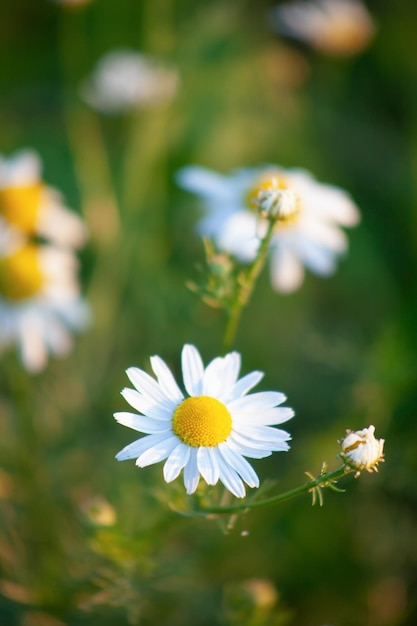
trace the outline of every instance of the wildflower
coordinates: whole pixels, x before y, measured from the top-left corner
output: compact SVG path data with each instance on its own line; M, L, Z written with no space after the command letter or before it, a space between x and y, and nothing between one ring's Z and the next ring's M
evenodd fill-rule
M86 306L79 296L79 289L76 275L77 261L73 253L50 245L42 245L22 240L18 236L14 237L9 233L8 238L0 237L2 245L0 252L0 351L15 342L19 347L23 363L30 372L38 372L45 367L49 352L58 356L63 356L69 352L72 346L72 337L70 331L80 329L86 325L88 316ZM0 221L0 232L4 230Z
M340 456L345 463L350 467L357 470L356 475L360 475L360 471L365 470L369 472L376 471L378 463L384 460L383 455L384 439L376 439L374 435L375 427L372 425L360 431L346 431L346 437L339 442L342 446L342 450Z
M41 178L41 163L40 158L34 151L27 149L19 152L8 159L0 156L0 215L9 226L20 229L27 237L40 236L58 245L78 248L84 244L86 239L86 230L82 219L65 207L60 192L46 185Z
M87 104L101 112L110 114L119 113L142 106L151 106L170 100L174 96L178 86L178 76L175 70L166 67L151 58L133 50L126 49L120 49L108 53L101 58L92 74L81 87L81 95Z
M116 512L112 505L102 496L97 495L86 499L81 504L82 511L90 522L97 526L106 527L113 526L116 522Z
M262 392L246 395L263 377L263 372L255 371L238 380L241 361L239 353L235 352L216 358L205 368L198 350L193 345L185 345L182 351L182 372L186 395L181 391L168 367L159 356L151 356L151 365L157 381L139 368L128 368L127 374L135 389L124 389L121 394L139 414L124 412L115 413L115 419L122 424L147 435L128 445L115 456L119 460L136 458L136 464L141 468L166 459L163 471L165 482L172 482L184 468L184 484L188 494L194 493L198 486L200 474L209 485L214 485L220 480L231 493L238 497L245 497L244 481L251 487L259 487L258 476L244 457L261 458L269 456L274 451L288 450L289 433L270 426L288 421L294 414L292 409L278 406L286 400L284 394L277 392Z
M355 54L363 50L368 44L374 35L375 27L372 17L360 0L314 0L306 2L302 0L279 5L272 14L276 29L283 34L303 41L317 50L326 54L337 56L346 56Z
M275 166L237 170L229 176L221 175L201 167L189 166L180 170L177 179L180 186L199 195L203 198L206 215L199 225L199 233L213 239L220 250L228 252L243 262L250 262L256 257L261 237L266 233L267 223L266 217L277 217L270 245L271 280L274 289L284 292L292 292L300 286L304 277L304 266L316 274L326 276L335 272L337 258L348 249L347 239L340 226L354 226L359 220L359 211L348 194L336 187L319 183L306 171L296 169L288 170Z
M242 588L250 599L253 606L265 611L269 611L277 604L279 597L276 589L274 585L270 580L261 578L256 578L254 579L247 579L241 582L241 586Z

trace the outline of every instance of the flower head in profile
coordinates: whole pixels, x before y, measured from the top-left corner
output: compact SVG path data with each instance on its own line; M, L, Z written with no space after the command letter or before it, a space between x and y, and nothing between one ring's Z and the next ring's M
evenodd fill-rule
M72 251L28 241L15 231L4 226L4 222L0 219L0 350L14 344L18 346L23 363L29 372L38 372L46 366L49 353L59 356L67 355L72 346L72 331L85 327L88 320L88 313L86 305L80 297L77 276L77 260Z
M264 377L262 372L254 371L239 379L241 359L237 351L214 359L205 368L198 350L194 346L186 344L182 351L182 370L185 393L181 390L164 361L158 356L151 357L151 364L156 380L139 368L128 368L127 374L135 389L125 388L121 394L138 413L124 412L115 413L115 419L120 423L146 435L125 447L116 456L117 460L136 459L137 466L144 467L165 460L163 474L166 482L172 482L184 469L184 484L188 494L194 493L198 487L200 474L209 485L214 485L220 480L231 493L240 498L245 496L244 482L251 487L259 487L258 476L244 457L259 458L270 456L272 452L288 450L289 433L271 426L288 421L294 414L292 409L278 406L287 400L283 393L270 391L247 394Z
M133 50L125 49L110 51L100 59L92 74L84 83L81 88L81 96L87 104L101 112L109 114L115 114L141 107L153 106L171 100L177 91L178 83L178 75L176 71L167 67L150 57Z
M37 153L32 150L27 149L19 152L8 159L0 156L0 216L4 221L4 225L19 230L27 237L41 237L60 246L78 248L86 242L86 228L80 217L65 207L60 193L43 182L41 175L41 160Z
M374 34L375 28L373 20L367 9L360 0L312 0L308 2L302 0L280 4L272 13L272 22L277 31L290 37L301 40L322 53L335 56L349 56L360 52L368 45Z
M340 456L345 463L350 467L356 470L356 475L359 475L361 471L365 470L369 472L377 471L377 464L385 459L383 457L384 439L376 439L374 435L375 427L372 425L367 428L357 431L346 430L346 435L340 442L342 449Z
M219 249L233 255L242 262L251 262L256 256L260 242L267 229L267 220L272 217L276 222L270 245L271 284L277 291L292 292L300 286L304 278L304 267L321 276L331 275L335 271L338 258L348 250L347 238L341 227L352 227L359 222L359 211L348 194L339 188L317 182L307 171L295 169L290 170L275 166L237 170L227 177L198 166L183 167L178 173L177 180L180 186L201 196L206 214L199 224L199 234L213 239Z

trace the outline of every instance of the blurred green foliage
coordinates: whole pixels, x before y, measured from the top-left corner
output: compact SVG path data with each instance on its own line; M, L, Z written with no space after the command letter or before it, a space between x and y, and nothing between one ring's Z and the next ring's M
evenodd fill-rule
M3 5L0 26L1 91L0 152L7 154L28 145L41 152L46 181L62 190L70 207L84 213L92 233L88 249L81 254L84 289L93 309L94 323L66 361L52 361L43 374L30 379L12 352L2 357L0 383L0 623L6 626L81 626L114 624L228 626L414 626L417 621L417 494L413 472L417 467L416 424L417 400L417 228L416 187L417 107L415 38L416 6L413 0L368 2L379 28L374 43L358 57L337 60L281 40L269 29L266 17L272 1L96 0L86 7L65 8L51 1L15 0ZM204 251L195 233L199 202L175 187L173 175L181 165L196 163L221 171L269 162L309 169L321 180L348 189L363 212L362 224L349 233L350 252L333 278L322 280L310 275L298 293L283 297L271 291L266 271L242 320L236 347L242 354L244 372L257 368L266 372L263 389L283 389L297 413L289 428L293 436L291 452L253 463L263 479L274 478L282 490L303 482L305 470L317 474L323 461L336 464L337 444L345 429L376 425L377 436L386 438L386 461L378 475L345 480L346 494L325 493L324 508L311 507L308 497L242 516L232 532L223 535L211 521L178 518L167 504L183 499L182 484L164 485L161 465L138 471L132 463L117 464L113 455L133 437L113 421L112 412L125 409L118 392L128 383L123 370L132 365L147 368L149 354L160 354L179 375L179 353L184 342L196 343L207 361L218 353L224 326L222 314L206 307L184 284L195 279ZM130 47L153 55L178 67L182 86L174 103L118 117L99 117L79 101L78 88L101 54L116 47Z

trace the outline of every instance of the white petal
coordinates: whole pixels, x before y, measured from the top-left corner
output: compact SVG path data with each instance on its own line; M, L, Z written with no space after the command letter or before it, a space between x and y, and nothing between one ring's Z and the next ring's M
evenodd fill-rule
M217 357L210 362L206 368L204 374L203 381L202 394L210 396L216 398L221 395L222 387L222 381L223 359L222 357Z
M231 411L236 410L240 411L259 410L275 407L275 406L280 404L286 400L286 396L280 392L266 391L264 392L258 392L238 399L228 403L228 407Z
M233 390L233 394L231 400L236 399L244 395L251 389L260 382L264 375L264 373L260 371L254 371L246 375L236 382Z
M130 380L137 390L144 395L168 408L174 408L177 404L166 397L158 383L148 374L142 370L136 367L130 367L126 372Z
M217 357L211 361L205 370L203 382L203 394L222 400L228 398L236 382L240 367L240 356L236 351L223 357Z
M219 478L219 468L218 464L216 460L216 455L213 453L214 449L206 447L199 447L197 453L197 463L198 469L200 473L206 482L210 485L215 485Z
M287 293L294 291L300 287L304 279L304 269L297 255L286 246L280 246L279 244L273 249L270 268L272 285L275 290Z
M245 263L252 261L255 257L259 248L260 240L262 234L261 225L255 214L249 211L243 210L236 212L223 222L222 227L217 233L216 242L220 250L229 252L241 261Z
M230 182L228 178L203 167L195 166L188 166L180 169L175 176L178 185L189 191L193 192L202 196L211 198L213 197L221 199L227 198L230 194Z
M253 430L255 430L254 428L248 434L243 428L241 424L239 424L239 431L234 431L227 441L231 438L240 446L254 450L265 451L269 453L273 451L284 451L289 449L289 447L281 437L275 442L272 441L272 436L267 442L265 439L255 438ZM264 458L262 457L256 457L245 452L245 456L256 458Z
M47 187L44 194L44 204L43 209L39 215L38 232L46 238L61 246L79 248L83 246L87 239L87 233L85 225L83 221L79 216L63 206L60 195L55 192L51 188Z
M195 346L186 343L182 351L182 369L184 384L186 390L190 396L197 396L202 394L204 370L203 362L199 353Z
M122 390L121 394L132 407L141 413L149 417L161 420L170 420L172 417L174 409L168 409L166 406L156 403L147 396L144 396L137 391L129 388L126 388Z
M139 457L145 450L152 447L162 441L166 440L167 436L164 432L163 434L158 434L146 436L134 441L126 446L115 456L118 461Z
M49 314L45 316L44 329L44 336L50 352L55 355L63 357L67 355L71 351L73 344L73 339L71 334L67 329L59 318L56 318L53 314Z
M314 273L326 276L331 274L334 272L336 265L336 256L334 252L319 243L305 237L297 242L298 252L305 265Z
M253 447L258 447L258 444L273 451L285 450L289 448L285 442L291 439L291 436L285 431L267 426L250 426L239 424L239 434L247 438Z
M319 184L312 179L312 183L306 185L302 191L303 201L306 211L309 215L314 213L318 219L324 219L346 227L351 227L357 225L360 220L360 212L350 196L344 191L334 186Z
M259 479L256 473L250 464L238 453L234 449L229 447L225 442L219 444L219 451L222 455L226 463L227 463L236 470L243 480L251 487L259 487Z
M199 474L197 463L197 449L193 447L190 451L190 456L188 461L184 468L184 483L186 490L187 494L191 494L195 492L198 486L199 480L200 475Z
M294 416L294 412L293 409L286 407L275 407L277 408L263 409L258 413L253 411L233 410L232 417L236 427L239 430L239 423L256 426L264 425L265 426L270 426L286 422Z
M241 358L239 352L232 352L224 357L223 384L223 388L219 399L223 400L225 402L234 397L235 388L240 370L241 364Z
M342 254L348 249L348 240L344 231L339 227L324 221L321 221L314 217L304 219L300 228L300 235L304 238L310 239L316 243L330 249L336 254Z
M0 187L20 187L29 186L40 181L41 173L41 162L37 153L30 149L22 149L8 159L1 160L0 167Z
M215 241L225 221L225 216L224 212L213 206L212 207L211 202L207 208L206 206L207 211L206 215L198 222L197 227L197 234L201 237L207 237Z
M257 449L245 444L248 442L245 438L239 437L238 433L232 433L227 440L228 447L234 449L240 454L250 458L260 459L268 457L272 455L271 451L267 449Z
M148 417L127 412L114 412L114 417L118 423L143 433L148 434L153 434L165 432L169 432L171 429L171 423L168 421L164 421L153 419Z
M220 480L230 492L234 495L239 498L245 497L245 489L242 481L236 471L225 461L219 453L218 460L220 472Z
M143 467L157 463L168 457L173 450L178 444L178 438L166 433L164 439L147 450L142 453L136 460L136 466Z
M42 322L38 315L29 314L22 316L19 332L20 336L20 341L21 357L24 364L27 369L34 373L40 372L46 366L48 359L48 354L44 335Z
M174 377L165 362L159 356L154 356L150 359L152 368L158 380L159 385L167 397L177 402L181 402L183 400L184 396L176 382Z
M91 312L86 302L80 298L75 299L77 300L58 302L54 303L53 308L53 313L58 315L61 320L70 328L74 330L78 330L86 328L91 321Z
M167 459L163 469L164 478L167 483L171 482L177 478L180 473L182 468L188 463L190 456L190 447L183 443L179 443L173 450Z

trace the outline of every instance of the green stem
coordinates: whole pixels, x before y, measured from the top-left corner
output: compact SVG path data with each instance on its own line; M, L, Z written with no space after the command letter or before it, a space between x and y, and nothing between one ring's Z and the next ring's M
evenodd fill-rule
M228 352L232 347L236 334L238 326L243 309L248 303L253 291L256 281L260 274L265 264L268 250L271 238L274 231L275 221L271 219L268 223L268 229L266 235L262 240L256 257L249 267L244 275L239 288L238 294L235 301L229 310L228 318L223 341L223 348L224 352Z
M243 308L241 304L237 301L229 310L228 318L227 322L224 336L223 341L223 353L227 353L231 350L236 334L241 315Z
M190 513L190 516L205 516L213 514L228 514L241 512L270 505L279 503L308 492L317 487L330 487L334 481L343 476L353 471L353 470L345 465L342 466L331 472L320 474L316 479L312 479L300 486L291 490L282 493L263 500L247 503L225 506L204 507Z
M81 197L82 209L92 237L100 247L105 247L114 240L120 228L120 209L114 186L112 171L100 119L94 112L80 102L76 94L83 76L81 69L90 66L89 43L85 12L80 13L62 10L60 32L60 60L64 83L64 98L63 109L69 144L72 154L77 181Z

